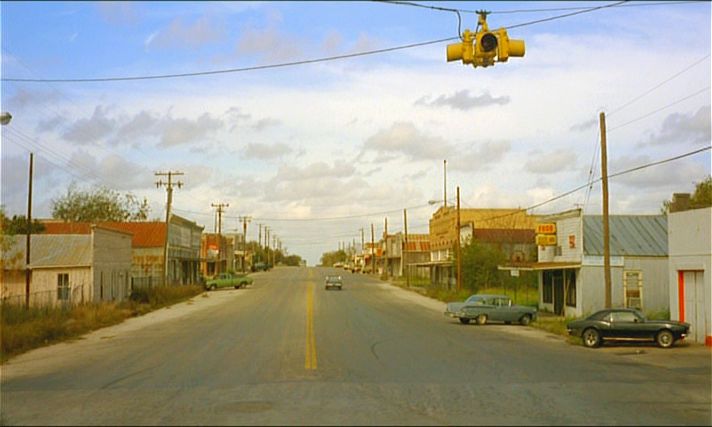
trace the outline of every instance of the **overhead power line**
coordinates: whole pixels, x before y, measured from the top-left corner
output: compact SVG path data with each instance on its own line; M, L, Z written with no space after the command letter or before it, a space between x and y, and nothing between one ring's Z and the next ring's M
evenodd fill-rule
M2 81L14 82L49 83L71 83L94 82L130 81L143 80L148 80L189 77L223 74L279 68L301 65L317 63L364 56L384 53L441 43L448 41L459 40L459 36L440 39L386 48L334 56L297 61L228 69L183 73L151 75L119 77L87 78L59 79L61 78L43 79L2 78Z
M448 8L406 1L388 0L373 0L374 2L387 3L397 5L410 6L436 10L454 12L477 14L478 10L472 10L457 8ZM553 12L564 11L573 11L589 9L591 7L558 7L556 8L519 9L507 10L497 10L489 11L490 14L505 14L528 13ZM633 2L621 6L629 7L648 6L671 5L676 5L692 3L699 3L708 2L705 0L690 0L686 1L649 2Z
M614 127L610 128L607 132L608 133L626 126L648 117L656 113L664 110L700 94L709 90L711 86L707 86L691 94L679 99L672 102L666 105L655 110L638 117L629 121Z
M162 74L135 76L104 77L96 78L48 78L44 79L30 78L2 78L2 81L13 82L38 83L78 83L101 82L132 81L149 80L203 76L262 70L280 68L338 60L391 52L447 42L460 39L459 34L458 36L386 48L340 55L296 61L245 67L185 73ZM505 27L509 29L517 28L555 20L612 7L618 7L629 0L623 0L612 4L588 8L574 12L531 21ZM453 9L449 11L457 13L457 10Z
M253 220L258 221L285 222L298 222L321 221L339 220L350 219L364 218L389 214L394 213L401 213L404 208L399 208L391 210L344 216L326 217L302 218L277 218L253 217ZM174 208L174 210L193 214L204 215L212 215L211 213L191 211L189 210ZM430 206L430 203L408 207L404 209L418 209ZM238 218L237 216L233 217L225 215L225 218L232 219Z
M483 219L482 221L489 221L510 216L515 215L521 212L532 210L572 194L585 188L595 183L602 181L601 176L590 183L592 184L587 183L553 197L542 202L532 205L528 207L519 209L513 212ZM608 174L608 178L616 177L640 170L688 157L712 149L711 145L676 156L658 161L645 164L611 174Z
M629 106L662 86L688 71L705 60L711 57L709 53L708 54L686 67L682 70L671 76L667 78L658 84L624 104L616 108L607 114L608 118L609 117L618 112Z

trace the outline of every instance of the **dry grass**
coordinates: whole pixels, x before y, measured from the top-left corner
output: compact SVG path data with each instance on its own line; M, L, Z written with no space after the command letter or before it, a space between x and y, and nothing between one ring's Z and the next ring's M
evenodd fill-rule
M35 348L77 337L94 330L119 323L130 317L141 315L156 309L188 299L202 292L202 288L198 286L183 286L177 287L156 288L146 292L144 297L121 303L87 304L65 308L59 307L33 307L26 309L21 305L0 304L0 361L4 362L11 357Z

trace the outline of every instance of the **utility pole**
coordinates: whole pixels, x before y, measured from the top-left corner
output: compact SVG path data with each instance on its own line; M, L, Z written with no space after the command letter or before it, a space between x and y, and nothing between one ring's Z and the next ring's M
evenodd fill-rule
M600 122L601 146L601 167L602 189L602 198L603 202L602 211L603 230L604 262L605 296L605 308L611 308L611 291L612 287L611 276L610 255L609 204L608 182L607 163L607 143L606 132L605 113L601 112L599 116Z
M216 274L219 274L221 269L220 268L221 262L220 260L223 253L223 249L221 233L222 217L225 208L229 207L229 203L211 203L211 207L216 208L218 219L217 228L218 252L218 256L216 266Z
M243 224L243 243L242 266L242 273L246 273L245 272L246 252L247 248L246 231L247 233L247 223L248 223L253 219L249 216L240 216L239 219Z
M30 152L28 188L27 220L26 243L26 254L25 277L25 308L29 310L30 300L31 270L30 271L31 256L30 258L31 246L32 220L32 199L33 177L33 170L34 156L33 152Z
M385 218L384 231L384 249L383 253L384 269L384 276L388 277L388 220L386 216Z
M165 185L167 193L166 212L166 231L163 252L163 284L165 287L168 283L168 255L169 233L169 229L172 201L173 185L181 188L183 184L181 181L173 182L173 177L185 175L182 172L178 171L158 172L154 172L154 176L161 177L166 176L168 181L164 182L161 178L155 183L157 188Z
M371 224L371 254L372 274L375 274L375 251L374 232L374 226L372 222Z
M365 249L364 230L363 226L361 229L360 227L361 237L361 252L363 263L361 272L364 272L366 266L365 265L365 257L364 259Z
M259 223L258 224L259 228L258 239L258 245L256 253L259 256L260 251L261 253L262 235L262 228L263 224ZM258 258L258 262L262 260Z
M410 288L409 271L408 265L407 263L408 259L406 255L407 255L408 251L408 234L407 217L407 213L406 209L403 210L404 226L404 245L401 256L401 261L406 279L406 287Z
M266 265L270 265L269 243L269 241L270 227L265 227L265 247L266 261Z
M447 208L447 170L446 166L447 164L447 160L444 160L444 186L444 191L443 206Z
M461 291L461 277L462 273L461 268L461 229L460 206L460 188L461 187L457 186L457 241L457 245L456 258L457 256L456 287L457 291Z

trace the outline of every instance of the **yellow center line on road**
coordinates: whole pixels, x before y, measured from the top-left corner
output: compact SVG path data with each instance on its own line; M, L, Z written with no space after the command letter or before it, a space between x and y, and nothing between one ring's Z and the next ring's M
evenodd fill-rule
M314 283L310 282L307 286L306 309L306 337L305 360L305 369L310 370L317 370L317 363L316 346L314 330Z

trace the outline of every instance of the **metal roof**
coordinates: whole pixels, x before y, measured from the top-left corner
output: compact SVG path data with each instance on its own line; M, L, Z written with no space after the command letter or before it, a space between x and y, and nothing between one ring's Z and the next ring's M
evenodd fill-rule
M30 267L35 268L40 268L57 266L68 267L90 266L92 261L92 254L91 235L43 235L31 235L31 254ZM25 269L26 235L5 236L11 240L10 248L2 253L4 269Z
M668 256L667 217L664 215L617 215L609 216L610 236L610 255L615 256ZM603 256L603 234L602 215L583 215L583 243L584 255Z

